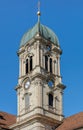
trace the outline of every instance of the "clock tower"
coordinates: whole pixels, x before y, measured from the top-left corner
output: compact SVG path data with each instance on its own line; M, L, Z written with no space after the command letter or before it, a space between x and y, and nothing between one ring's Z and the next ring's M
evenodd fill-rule
M21 40L20 47L18 52L19 60L19 75L18 84L16 88L17 94L17 105L18 111L17 116L17 120L16 124L11 127L12 129L17 130L50 130L54 129L59 125L62 123L64 117L63 114L63 106L62 108L63 100L63 91L65 87L62 83L61 79L60 68L60 56L62 53L59 43L59 41L56 35L51 29L44 25L40 23L40 12L39 10L37 14L38 16L38 22L29 31L25 33Z

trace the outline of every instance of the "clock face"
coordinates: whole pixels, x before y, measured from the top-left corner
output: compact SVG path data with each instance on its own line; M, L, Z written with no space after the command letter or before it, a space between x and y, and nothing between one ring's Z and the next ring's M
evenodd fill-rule
M25 89L28 89L30 85L30 81L27 81L25 85Z
M54 82L51 80L48 81L48 86L51 88L55 87L54 86Z

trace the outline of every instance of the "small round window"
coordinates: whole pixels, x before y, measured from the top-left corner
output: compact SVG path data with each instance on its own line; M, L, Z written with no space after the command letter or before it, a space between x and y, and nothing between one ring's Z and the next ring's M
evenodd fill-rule
M46 47L49 52L51 50L51 46L47 45Z
M51 89L54 85L54 82L51 80L48 81L48 85Z

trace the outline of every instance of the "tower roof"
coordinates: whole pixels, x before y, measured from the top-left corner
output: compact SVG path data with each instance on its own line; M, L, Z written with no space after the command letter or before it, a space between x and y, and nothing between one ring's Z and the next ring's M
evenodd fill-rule
M55 33L49 28L47 26L43 25L39 22L37 22L34 27L33 27L24 34L21 40L20 47L21 47L31 40L33 38L34 38L35 35L39 33L39 35L47 40L51 41L54 45L59 46L59 42L57 37Z

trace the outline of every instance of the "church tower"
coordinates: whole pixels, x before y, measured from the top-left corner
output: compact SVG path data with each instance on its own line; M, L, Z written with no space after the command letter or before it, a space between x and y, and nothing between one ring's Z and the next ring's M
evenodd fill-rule
M58 39L54 32L46 26L41 24L40 19L40 12L39 10L37 14L38 16L38 21L32 29L25 33L21 41L20 46L18 53L19 59L19 75L18 84L16 88L17 94L17 107L18 109L17 120L16 124L11 127L14 130L52 130L56 128L57 126L61 124L64 117L63 114L63 106L62 108L63 100L63 91L65 87L62 83L61 79L60 68L60 56L62 53L59 43Z

